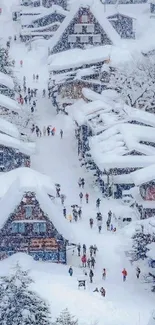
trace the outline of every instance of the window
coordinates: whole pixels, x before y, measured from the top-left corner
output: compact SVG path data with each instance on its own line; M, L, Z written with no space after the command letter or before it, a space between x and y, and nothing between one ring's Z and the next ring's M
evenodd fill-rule
M21 222L22 223L17 223L13 222L12 225L12 233L24 233L25 231L25 224Z
M74 28L74 32L77 33L81 33L82 31L82 25L80 24L75 24Z
M88 43L89 41L89 39L87 35L82 35L81 38L81 43Z
M26 206L25 207L25 216L26 218L30 218L32 215L32 210L33 206L32 205L28 205Z
M41 223L37 222L33 224L33 232L38 233L38 234L41 233L45 233L46 231L46 223L44 222L39 222Z
M88 25L87 26L87 33L94 33L94 24L90 24Z
M81 20L82 23L87 23L88 21L88 16L86 15L82 15Z
M71 43L76 43L76 35L69 35L68 38L68 42Z
M96 43L101 43L101 35L99 34L95 35L93 37L93 42Z

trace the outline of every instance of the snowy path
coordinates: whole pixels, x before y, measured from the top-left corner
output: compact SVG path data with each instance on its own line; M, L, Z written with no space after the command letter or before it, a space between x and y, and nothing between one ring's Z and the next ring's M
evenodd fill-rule
M47 88L47 71L46 66L47 48L41 47L33 50L28 52L24 45L17 44L11 48L11 53L16 61L16 73L21 82L25 74L28 86L35 88L37 84L38 91L37 106L39 119L36 122L41 129L45 126L51 125L56 127L56 135L53 137L44 137L36 139L37 145L37 154L32 157L32 167L37 170L51 176L54 183L60 183L62 187L62 192L68 197L65 202L68 214L71 212L70 204L79 204L79 189L77 183L79 177L84 177L86 181L86 186L83 192L88 192L90 196L90 202L87 206L84 202L82 206L83 212L82 220L76 224L68 224L70 231L75 230L78 240L81 244L85 243L87 247L91 244L96 244L99 250L97 257L97 263L95 269L95 273L94 284L88 284L88 291L85 293L77 293L77 298L72 298L76 305L78 299L88 299L88 292L93 298L94 304L99 304L97 309L100 314L102 306L97 300L95 301L92 291L97 285L99 288L103 285L107 291L107 295L104 304L104 308L108 310L117 318L116 314L122 312L122 316L125 320L124 324L130 324L132 319L135 324L139 325L139 313L141 316L141 324L143 325L147 319L150 311L153 307L153 302L152 295L145 292L141 283L137 281L134 271L122 252L122 249L125 239L119 231L115 234L106 231L105 225L101 235L98 234L96 226L92 231L89 227L89 218L96 215L95 201L100 194L93 189L92 180L89 173L86 173L84 169L80 167L77 154L76 142L74 136L74 126L70 117L55 114L55 110L52 106L50 100L42 98L42 92L43 88ZM108 209L116 210L118 204L113 201L103 200L101 209L106 221ZM72 288L68 299L75 295L75 280L82 271L80 268L75 268L74 276L69 286ZM123 284L121 272L124 266L127 268L129 276L127 282ZM104 284L101 278L101 272L104 266L107 270L107 278ZM32 79L33 73L39 73L40 79L39 83L34 83ZM74 267L74 261L77 266L81 263L78 258L73 257L70 261ZM59 131L62 127L64 131L64 138L60 139ZM22 69L19 68L19 60L23 58L24 64ZM47 282L44 289L47 289Z

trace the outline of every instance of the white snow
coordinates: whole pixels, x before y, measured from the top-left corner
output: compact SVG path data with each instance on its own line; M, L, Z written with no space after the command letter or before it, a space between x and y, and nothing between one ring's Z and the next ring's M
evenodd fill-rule
M133 172L131 175L134 179L135 184L137 185L141 185L148 182L155 180L155 164L151 165L140 170Z
M27 142L27 143L22 141L22 140L17 139L10 136L9 135L0 133L0 145L1 145L12 148L19 150L22 153L29 155L34 154L35 150L35 143L33 143Z
M2 198L15 181L18 179L18 183L20 187L25 189L25 191L29 189L30 188L34 190L38 188L43 188L46 192L47 193L53 196L55 196L55 187L53 182L51 178L45 174L40 173L30 168L22 167L21 167L11 171L3 173L0 174L0 198Z
M10 76L1 72L0 73L0 84L6 86L7 88L14 89L14 85L13 78Z
M20 136L20 134L16 126L13 124L1 118L0 119L0 134L1 132L6 134L7 135L11 136L15 138L19 138Z
M85 49L72 49L51 55L50 55L48 60L49 66L49 71L57 71L82 67L84 65L89 64L93 64L97 63L102 62L109 59L110 57L110 64L115 67L116 66L121 63L124 62L124 63L129 61L133 58L132 57L129 51L120 48L116 46L109 45L106 45L102 46L95 46L91 48ZM58 30L62 27L62 24ZM56 34L55 34L53 38L54 39Z
M14 112L18 112L21 111L21 108L15 100L11 99L11 98L6 96L2 94L0 94L0 107L5 108L9 110Z

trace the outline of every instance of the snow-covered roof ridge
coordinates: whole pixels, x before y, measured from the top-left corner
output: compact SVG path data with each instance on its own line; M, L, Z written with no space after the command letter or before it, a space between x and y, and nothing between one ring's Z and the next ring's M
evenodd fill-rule
M43 187L47 193L53 196L55 196L55 186L51 178L45 174L43 174L31 168L25 167L19 167L19 168L0 174L0 198L3 197L8 190L11 185L18 179L18 187L26 189L31 188L35 189L39 187Z
M80 1L78 1L72 5L70 11L67 15L57 31L56 32L51 41L51 49L53 49L65 31L69 24L73 19L77 13L80 8L80 7L89 5L90 10L97 20L98 22L105 31L111 40L115 45L119 44L120 40L120 37L111 24L108 20L105 14L104 15L103 7L100 3L99 0L91 1L87 2L89 1L86 0L86 2L84 0Z
M20 134L16 126L10 122L7 122L9 121L2 119L4 118L0 118L0 133L2 132L6 134L15 138L19 138L20 136Z
M5 134L0 133L0 145L1 145L12 148L19 150L22 153L28 155L34 154L36 147L35 143L31 142L24 142L21 140L17 139Z

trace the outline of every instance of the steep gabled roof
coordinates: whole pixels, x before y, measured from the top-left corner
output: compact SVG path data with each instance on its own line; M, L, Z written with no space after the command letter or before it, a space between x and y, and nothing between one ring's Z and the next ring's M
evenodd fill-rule
M0 218L0 229L3 229L2 228L7 221L11 213L13 213L16 208L18 207L21 202L23 197L26 192L34 192L37 200L39 202L40 206L40 207L45 214L47 214L48 219L52 222L57 231L67 240L70 240L72 243L74 239L74 236L70 230L69 226L68 228L68 223L66 219L62 217L62 207L60 208L56 203L51 200L43 187L39 187L39 186L34 187L33 183L33 187L29 186L26 191L26 188L21 186L19 179L16 179L10 187L3 198L0 201L0 209L1 213Z
M56 32L52 39L51 44L51 49L53 49L59 41L65 32L67 28L78 12L80 8L87 7L89 7L92 13L112 42L113 44L117 45L120 40L120 37L111 24L108 20L106 16L108 16L103 13L103 6L98 2L100 1L96 0L91 4L87 1L85 0L81 1L77 1L77 3L73 4L70 11Z

